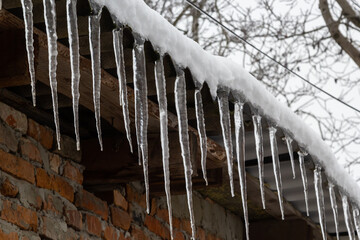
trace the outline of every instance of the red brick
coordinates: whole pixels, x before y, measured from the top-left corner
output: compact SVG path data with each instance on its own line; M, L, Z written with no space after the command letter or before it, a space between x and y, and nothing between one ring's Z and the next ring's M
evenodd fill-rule
M142 207L144 210L146 207L146 198L145 194L141 194L134 190L130 185L126 185L127 196L127 200L131 202L136 203Z
M28 122L28 128L27 135L28 135L33 138L39 142L47 149L51 149L53 145L53 132L52 130L37 123L31 119L29 119Z
M112 207L110 208L111 212L112 222L114 226L119 227L124 230L126 231L129 230L131 223L131 218L129 214L121 209L116 207Z
M66 223L71 226L78 230L81 230L82 228L82 216L81 212L80 212L76 210L66 210L65 214L66 218Z
M157 203L156 198L152 198L151 200L151 204L150 215L153 216L156 214L157 208Z
M188 233L190 235L192 234L192 230L190 221L186 219L183 219L181 222L181 229Z
M196 237L197 235L196 239L203 240L207 239L206 238L206 234L204 230L205 229L203 229L199 227L198 226L196 233Z
M17 240L19 239L18 234L17 232L13 232L5 233L1 230L3 229L0 229L0 240Z
M69 200L71 202L73 202L74 198L74 190L72 186L64 179L56 175L48 174L44 169L38 168L36 170L36 185L39 187L47 189L56 191L57 192L65 198Z
M75 201L74 200L74 190L72 186L64 179L58 176L55 176L54 179L54 190L71 202Z
M119 207L120 207L126 211L128 210L128 203L126 199L124 197L120 192L119 190L115 190L113 191L114 199L114 204Z
M21 153L23 156L27 156L29 159L37 162L42 163L42 161L41 157L40 152L37 146L28 140L24 139L21 143L20 147Z
M0 169L16 177L27 181L31 183L35 183L34 167L28 162L24 160L9 153L3 152L5 151L0 150Z
M64 167L64 171L63 176L72 180L78 183L78 184L82 184L83 180L83 176L80 170L71 164L70 162L66 162L65 166Z
M120 232L118 240L130 240L130 238L129 237L125 237L125 235L124 234ZM143 238L139 238L141 239L147 239L145 235ZM132 239L139 239L137 238L135 238L133 234Z
M134 226L135 227L132 227L131 231L131 235L133 240L150 240L150 238L144 233L142 229L139 228Z
M179 218L173 217L173 228L179 229L180 231L181 227L181 220Z
M80 208L86 210L88 210L100 216L106 221L108 218L108 207L106 202L98 198L93 194L85 190L81 190L81 191L77 193L76 198L75 205Z
M50 167L51 170L58 174L59 172L59 168L61 164L61 159L59 155L50 153L49 155Z
M99 218L95 216L87 214L86 215L86 228L88 233L95 235L99 237L101 236L102 228L101 222Z
M9 179L7 178L1 183L0 188L0 193L5 196L12 197L16 197L16 196L18 193L19 192L18 187L11 183Z
M169 231L160 221L153 217L149 215L146 215L145 220L145 225L150 231L163 238L168 239L170 238L170 233Z
M118 240L118 236L117 232L115 228L111 226L106 226L105 230L103 232L103 239L106 240Z
M208 234L206 237L206 240L217 240L217 237L216 236L212 234Z
M52 190L53 182L53 177L47 173L44 169L40 168L37 168L36 171L36 185L39 187L47 189Z
M30 230L37 231L38 221L38 220L36 212L16 204L9 201L4 201L3 205L3 209L1 213L1 218L6 221L14 224L25 230Z
M18 130L24 134L26 133L28 124L26 115L3 103L0 103L0 110L1 108L0 114L0 118L2 118L8 125L17 130Z
M169 218L168 209L157 209L157 213L156 215L164 221L168 223L169 223Z
M174 240L185 240L184 234L182 232L178 231L175 230L174 233Z

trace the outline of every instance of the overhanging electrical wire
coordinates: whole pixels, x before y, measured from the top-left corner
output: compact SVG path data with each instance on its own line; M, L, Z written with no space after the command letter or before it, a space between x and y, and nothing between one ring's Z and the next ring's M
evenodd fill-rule
M194 8L203 14L204 14L213 21L224 29L232 34L262 54L268 58L281 66L285 69L299 78L313 87L327 95L337 101L357 112L360 113L360 110L355 107L336 97L330 93L322 89L311 82L297 73L290 69L280 62L275 59L252 44L229 28L213 17L210 14L203 10L198 6L194 3L188 0L186 0L187 3Z

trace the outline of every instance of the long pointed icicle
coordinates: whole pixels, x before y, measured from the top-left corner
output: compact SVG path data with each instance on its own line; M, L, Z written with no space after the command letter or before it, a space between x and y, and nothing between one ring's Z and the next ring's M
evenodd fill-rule
M242 200L242 204L245 224L246 235L246 239L249 240L249 223L248 218L247 195L246 178L245 165L245 131L243 113L243 108L244 104L240 101L235 102L234 116L235 130L236 148L236 152L238 168L239 180L240 184L240 188Z
M178 120L179 136L184 168L187 197L189 212L190 216L190 220L192 231L192 239L195 240L196 232L195 220L194 213L193 205L192 188L192 170L191 163L189 142L188 129L187 104L186 103L186 89L185 74L183 70L176 66L177 75L175 83L175 87L174 91L175 95L175 103Z
M101 85L101 52L100 33L101 35L100 28L100 22L102 10L97 4L90 1L94 15L89 16L89 43L91 56L92 70L93 92L94 112L95 110L96 127L101 151L103 151L102 133L101 126L101 114L100 107Z
M173 239L172 213L172 209L170 187L170 181L169 158L169 151L168 128L168 122L167 107L166 86L166 82L164 73L163 58L162 54L159 59L155 63L155 81L156 85L157 97L159 105L160 125L161 144L162 150L162 159L164 176L165 188L169 218L170 231L171 239Z
M140 152L143 166L144 178L146 193L146 199L147 213L150 213L149 185L148 170L148 141L147 137L148 119L147 87L146 68L145 57L145 53L144 46L145 40L137 34L134 34L135 44L134 42L133 55L134 86L135 98L135 115L136 127L138 146L140 146Z
M57 81L56 77L57 63L57 57L58 53L57 48L57 44L56 21L56 9L55 0L43 0L44 14L46 29L48 45L49 72L49 76L51 92L52 96L53 110L56 133L57 145L59 150L61 149L60 142L60 129L58 109Z
M350 240L355 240L355 236L354 227L352 220L350 209L350 207L347 196L343 194L341 195L342 201L343 210L344 214L345 222L347 228L349 239Z
M291 166L292 167L293 179L295 179L296 178L295 169L294 155L293 150L292 144L293 140L291 137L286 134L285 137L285 139L287 146L290 158Z
M253 115L252 120L253 118L254 132L256 148L256 152L258 163L259 179L261 196L263 208L264 209L266 208L265 203L264 181L264 158L263 141L263 137L261 120L261 116L259 115Z
M272 158L273 164L273 168L275 179L278 195L278 197L282 219L283 221L284 219L284 215L283 200L282 183L280 165L278 149L276 137L277 128L271 126L270 128L269 126L269 133L271 148Z
M130 123L127 93L126 80L125 65L124 61L123 40L123 28L121 27L118 29L114 29L113 32L113 45L116 63L119 86L119 98L120 104L122 107L123 116L126 133L127 139L129 143L130 151L133 152L131 136Z
M69 41L70 52L71 72L71 77L72 101L73 105L74 125L76 140L76 144L78 152L80 149L80 145L79 122L79 116L78 112L80 95L79 91L80 75L80 65L79 44L78 29L77 18L77 14L76 10L77 0L67 0L66 4L67 16L67 26Z
M323 191L322 184L321 167L318 165L316 165L314 171L314 183L316 196L318 212L319 216L319 221L321 229L323 239L326 240L327 238L326 226L325 211L325 207Z
M329 182L328 185L329 192L331 205L333 213L335 226L337 240L339 240L339 230L338 213L338 209L337 204L335 191L334 187L335 187L333 183Z
M298 151L299 159L300 170L301 174L304 191L305 204L306 208L306 213L308 217L309 215L308 198L308 186L306 170L304 161L304 157L308 154L307 153L302 151Z
M228 175L229 176L231 193L232 197L236 196L235 195L234 192L233 171L233 145L232 143L231 124L229 106L229 101L228 99L229 91L223 89L219 89L217 94L218 100L219 109L220 117L220 121L221 125L224 144L225 149L227 157L227 161Z
M194 94L195 102L196 117L197 123L197 130L199 135L200 141L201 159L201 163L203 175L203 177L206 183L207 186L208 184L207 174L206 170L207 150L207 140L205 124L204 113L202 99L201 90L202 86L197 86L195 90L195 96ZM195 85L199 85L201 84L195 83Z
M32 0L21 0L22 7L24 19L25 31L26 46L28 62L29 71L31 82L31 88L33 105L35 108L36 104L36 90L35 85L36 81L35 76L34 54L34 50L33 41L34 43L33 34L33 5Z
M353 206L353 215L354 223L358 238L360 240L360 213L358 208Z

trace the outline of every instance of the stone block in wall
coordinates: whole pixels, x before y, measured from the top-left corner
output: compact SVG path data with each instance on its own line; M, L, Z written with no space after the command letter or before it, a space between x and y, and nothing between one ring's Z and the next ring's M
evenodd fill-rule
M54 132L50 128L43 126L39 124L33 120L32 119L28 119L28 128L27 135L33 138L37 141L41 143L46 149L51 149L53 146L54 136Z
M45 195L43 203L43 210L48 213L55 216L61 216L63 215L63 211L64 205L60 197L58 197L50 193L45 193Z
M49 239L55 240L60 239L67 239L67 235L71 235L71 231L67 231L69 230L65 222L57 218L50 217L46 216L44 216L40 219L42 219L42 224L40 230L40 235L41 235Z
M41 209L43 198L43 191L42 193L41 189L36 188L34 185L27 183L23 183L17 182L17 184L19 188L19 197L21 202L23 206L28 207L32 207L38 210Z
M126 231L129 230L131 223L131 218L129 214L121 209L117 207L112 206L111 208L110 206L111 216L112 222L114 226L118 227Z
M21 229L33 231L37 231L38 226L38 222L37 213L34 211L26 208L10 201L7 200L3 202L3 208L1 212L1 218L6 221L14 224L21 228Z
M63 157L68 158L77 162L80 162L81 160L81 151L77 151L76 147L76 143L75 140L65 135L62 135L61 138L61 150L56 149L54 152L54 153L58 154Z
M49 153L49 165L51 170L58 174L59 174L59 172L60 166L62 161L59 155L51 153Z
M15 131L6 126L2 123L0 121L0 144L4 144L10 151L15 152L17 151L18 145L18 139L16 135Z
M86 210L90 211L98 215L104 219L106 221L108 218L108 207L106 202L101 200L93 194L85 190L80 190L76 195L75 205L80 208Z
M0 118L5 122L11 127L19 131L23 134L27 133L28 123L26 115L3 103L1 101L0 103Z
M26 161L18 157L4 151L0 150L0 169L20 179L26 180L27 181L31 183L35 183L35 180L34 169L33 165Z

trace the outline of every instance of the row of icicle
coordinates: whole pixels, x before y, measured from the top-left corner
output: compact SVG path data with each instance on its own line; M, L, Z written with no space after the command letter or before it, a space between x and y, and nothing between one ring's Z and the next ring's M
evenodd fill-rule
M148 114L146 68L144 45L145 39L134 33L133 63L135 102L135 123L138 152L139 164L143 166L146 192L146 202L147 214L150 210L149 195L148 162L148 147L147 138ZM186 101L186 86L184 70L174 62L177 77L174 90L179 132L179 137L184 168L187 197L193 240L196 236L192 194L192 176L193 172L190 153ZM171 239L173 239L172 214L170 187L169 156L168 128L166 84L163 61L164 54L159 50L160 57L155 63L155 79L158 102L159 106L160 130L165 189L169 214L169 220ZM102 8L93 0L89 0L93 14L89 18L89 43L91 55L93 87L93 97L97 131L101 150L103 150L100 116L101 70L100 23ZM66 0L66 6L71 68L71 85L73 102L74 125L77 149L80 150L79 121L78 117L80 72L80 64L79 43L76 8L77 0ZM52 96L57 145L60 150L60 130L58 110L56 73L57 61L56 9L55 0L43 0L45 21L48 43L49 65L49 77ZM249 239L249 229L247 201L245 161L245 133L243 111L244 103L239 94L232 93L235 99L234 103L235 145L241 195L245 222L246 238ZM116 27L113 31L113 44L119 84L119 102L122 107L126 133L131 152L133 151L131 139L123 43L123 25L112 15ZM231 196L235 195L233 176L233 148L229 100L230 90L226 88L219 88L217 96L219 108L221 126L227 159L228 173L230 182ZM28 54L28 59L31 82L33 104L36 105L33 35L33 6L31 0L21 0L25 26L26 49ZM201 93L202 85L195 80L195 105L198 133L200 141L201 163L204 180L208 184L206 172L207 142L204 114ZM262 123L262 117L258 114L254 114L252 118L253 122L259 173L260 190L263 208L265 209L264 174L264 157ZM284 220L282 184L276 135L277 127L270 125L269 131L273 168L281 213ZM314 172L314 181L319 217L323 238L327 239L325 216L325 210L322 179L320 166L316 165ZM355 239L354 225L359 237L360 229L360 218L359 209L353 206L351 214L350 206L346 195L341 194L342 203L347 227L350 239ZM309 217L308 198L308 186L304 158L307 154L304 150L298 151L300 169L304 190L306 212ZM335 224L337 240L339 238L338 225L338 214L335 189L334 184L329 181L328 185ZM285 134L285 138L289 153L293 175L295 179L295 167L292 144L293 140L289 135Z

